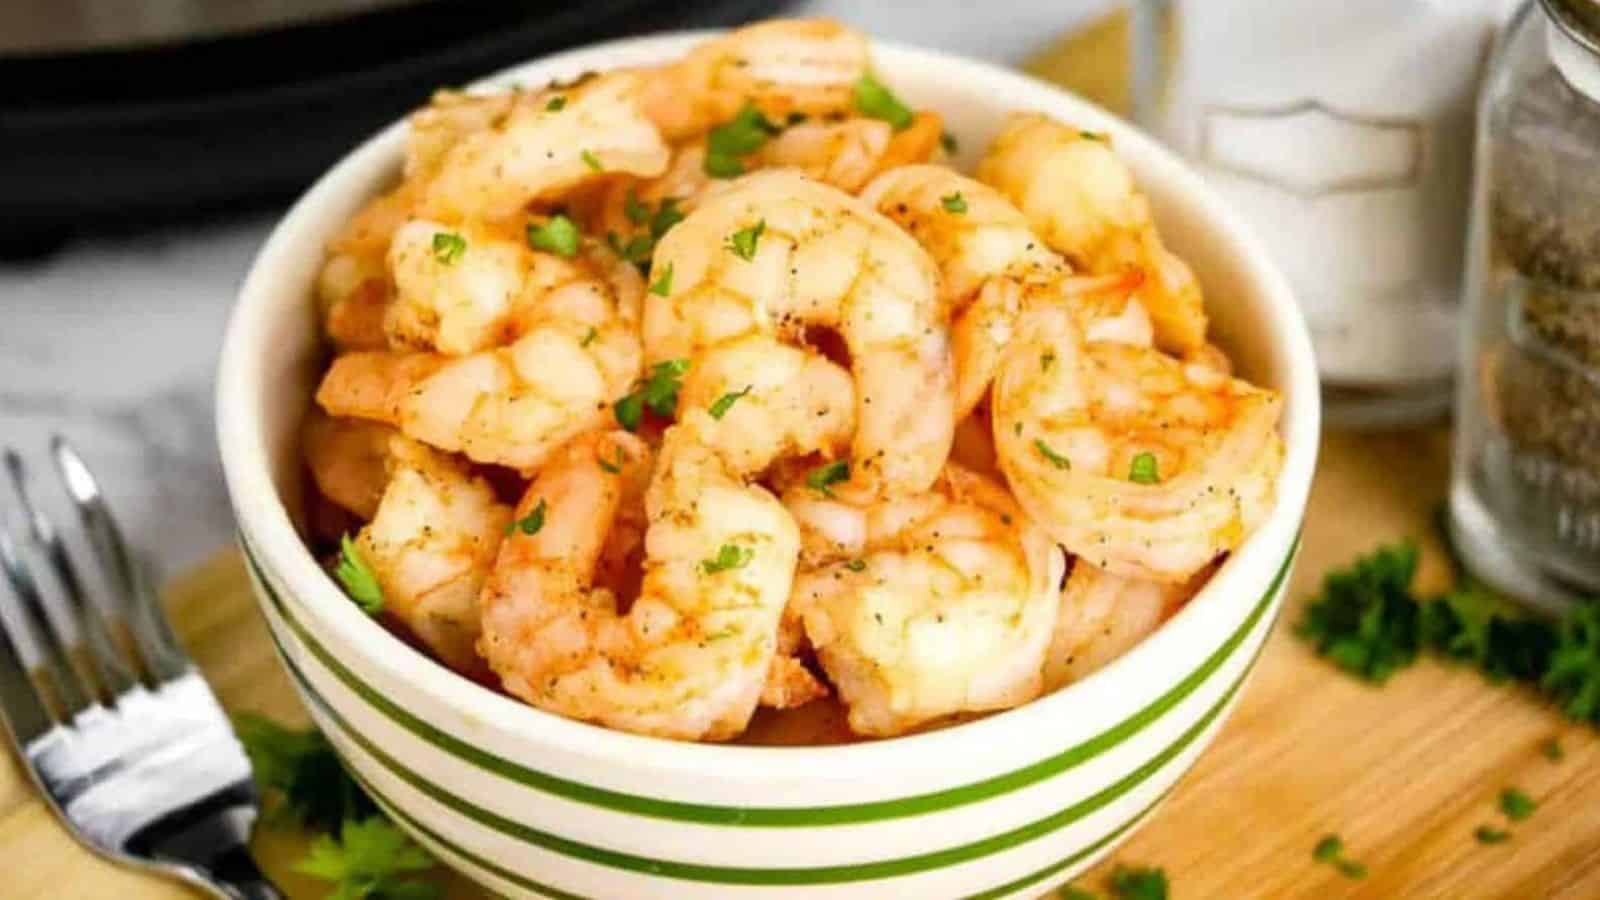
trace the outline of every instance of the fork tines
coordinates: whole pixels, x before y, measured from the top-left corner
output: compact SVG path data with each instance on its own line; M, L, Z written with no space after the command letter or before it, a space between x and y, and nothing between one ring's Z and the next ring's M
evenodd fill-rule
M9 718L34 719L34 727L48 728L51 722L65 722L93 706L110 706L136 687L152 688L187 671L189 665L160 612L150 581L128 550L98 484L79 454L59 435L50 441L53 464L79 519L102 577L101 604L94 601L61 533L34 498L28 468L19 452L7 447L3 455L15 511L0 524L0 569L13 597L9 616L0 616L0 697ZM30 665L25 650L31 643L38 663ZM48 578L36 575L36 564L42 562ZM30 683L37 691L37 697L27 696ZM14 721L13 729L34 731ZM17 734L22 741L35 735Z

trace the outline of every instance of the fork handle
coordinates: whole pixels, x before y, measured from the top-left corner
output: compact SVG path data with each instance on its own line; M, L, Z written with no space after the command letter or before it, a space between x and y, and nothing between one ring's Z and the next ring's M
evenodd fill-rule
M225 900L284 900L283 896L261 872L250 853L249 841L257 810L254 784L247 778L195 804L173 812L147 826L128 840L127 848L136 857L165 861L178 869L192 881L210 889Z
M221 859L216 860L206 871L213 884L232 900L285 900L284 896L257 867L246 846L240 845Z

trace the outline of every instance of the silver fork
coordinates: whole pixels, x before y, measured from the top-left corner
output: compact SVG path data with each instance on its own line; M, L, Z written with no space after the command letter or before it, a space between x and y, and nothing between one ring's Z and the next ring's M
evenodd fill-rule
M0 567L10 591L0 590L9 623L0 621L0 710L19 754L51 808L79 842L106 858L187 881L227 900L282 900L249 856L247 841L260 805L248 761L221 706L174 637L147 576L126 545L96 481L79 454L58 435L51 441L51 456L104 576L108 604L93 603L60 533L33 501L23 457L8 447L3 456L17 509L27 523L15 536L0 522ZM29 667L18 638L6 625L27 633L42 662ZM55 590L33 572L36 560L42 560Z

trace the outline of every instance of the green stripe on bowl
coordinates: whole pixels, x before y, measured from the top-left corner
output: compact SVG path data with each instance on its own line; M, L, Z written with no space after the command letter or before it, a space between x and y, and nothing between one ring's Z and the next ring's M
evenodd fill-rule
M1205 714L1170 745L1109 786L1053 814L1011 830L962 845L902 858L816 867L734 867L652 858L587 844L532 827L486 809L448 791L411 770L350 725L317 690L279 644L278 650L298 687L336 727L340 735L417 792L466 819L534 847L609 868L702 883L771 886L826 885L900 877L957 865L1008 850L1062 829L1103 808L1138 787L1188 747L1219 716L1247 678L1264 641L1237 678Z
M763 827L812 827L865 823L928 814L990 799L1044 780L1087 762L1143 730L1198 689L1233 653L1264 614L1289 571L1299 545L1298 533L1269 587L1238 629L1188 676L1140 710L1100 734L1019 770L948 789L886 800L818 807L739 807L682 802L625 793L570 780L530 768L470 744L434 726L389 700L332 656L292 614L262 570L248 538L241 532L238 539L251 570L278 612L314 656L352 692L401 727L455 757L521 785L578 802L634 815L706 824Z

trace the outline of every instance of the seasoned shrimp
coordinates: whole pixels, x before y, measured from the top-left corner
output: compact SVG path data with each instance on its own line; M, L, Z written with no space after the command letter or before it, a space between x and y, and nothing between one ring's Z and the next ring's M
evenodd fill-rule
M484 131L502 123L519 101L519 93L504 90L487 93L469 93L451 90L439 90L433 94L428 105L409 115L403 175L409 181L425 180L437 171L449 150L468 134Z
M394 234L413 213L420 193L419 183L407 181L365 205L329 243L327 259L318 275L316 292L326 335L339 350L375 350L387 346L383 321L394 290L386 266L386 254Z
M1114 152L1106 135L1075 129L1039 114L1015 113L977 166L977 178L994 186L1017 205L1050 246L1067 257L1079 269L1102 275L1135 268L1146 278L1140 296L1153 324L1157 345L1180 356L1204 344L1207 321L1198 282L1185 264L1163 247L1145 197L1137 189L1129 169Z
M473 649L480 630L477 596L495 558L510 513L485 480L472 476L461 462L404 438L394 438L389 449L392 472L372 521L359 532L357 548L376 576L383 593L385 609L406 625L442 662L459 672L471 674L483 668Z
M1042 688L1042 672L1059 604L1057 592L1065 566L1060 552L1042 531L1031 524L1004 489L982 477L950 464L932 490L859 507L821 496L805 486L788 491L785 503L801 524L804 563L792 596L821 663L848 708L851 728L859 734L888 737L954 714L1013 707L1037 696Z
M667 139L674 142L699 134L733 117L746 102L753 102L770 118L782 122L792 113L818 116L846 111L851 107L853 86L869 70L869 46L863 35L829 19L769 21L744 27L693 48L685 59L644 75L643 106Z
M314 409L308 414L302 430L302 452L314 483L321 494L362 520L371 520L375 514L389 480L389 446L396 432L392 427L358 419L332 418Z
M1197 592L1205 577L1197 576L1186 582L1170 583L1116 576L1092 565L1076 563L1060 595L1061 605L1044 669L1045 692L1051 692L1064 685L1079 680L1117 658L1148 636Z
M924 112L916 115L908 127L896 131L888 122L869 118L852 118L839 121L806 121L788 127L768 141L753 157L754 165L759 168L796 168L813 178L855 194L879 173L901 166L927 162L939 151L943 123L937 114Z
M317 402L331 414L369 419L398 426L405 435L442 449L463 453L473 460L528 471L539 466L552 451L576 435L603 426L611 416L611 404L628 392L640 371L641 352L637 332L640 283L617 291L588 278L556 287L519 314L515 329L521 333L512 344L456 357L429 352L350 353L336 358L318 389ZM628 265L613 263L614 279L639 278Z
M835 330L848 348L855 390L856 424L849 481L839 490L861 498L925 489L936 478L950 447L954 407L947 312L939 296L937 270L914 240L856 198L792 171L776 170L744 176L708 198L660 241L652 264L651 282L665 286L664 296L647 295L643 319L646 361L696 357L704 348L749 333L774 334L796 343L804 342L807 326Z
M1223 552L1237 547L1271 497L1282 449L1276 425L1281 405L1279 396L1200 365L1186 365L1154 349L1115 343L1083 343L1069 310L1045 305L1025 312L992 386L993 426L999 461L1019 501L1052 536L1083 561L1123 576L1181 583Z
M544 509L543 525L532 531L518 527L504 544L483 594L483 634L479 648L508 691L543 709L613 728L685 740L720 740L742 732L760 700L775 653L780 618L790 590L799 545L794 523L777 500L760 487L748 485L702 440L711 416L696 408L668 431L645 501L649 519L643 581L629 611L621 614L615 594L593 585L594 564L628 482L648 469L646 445L626 432L601 433L571 443L536 475L518 509L519 517Z
M548 200L585 183L617 173L652 178L667 170L669 149L639 106L640 79L636 74L621 72L595 77L569 88L518 96L510 110L487 127L460 135L435 163L420 210L427 216L450 223L468 218L507 220L531 203Z

